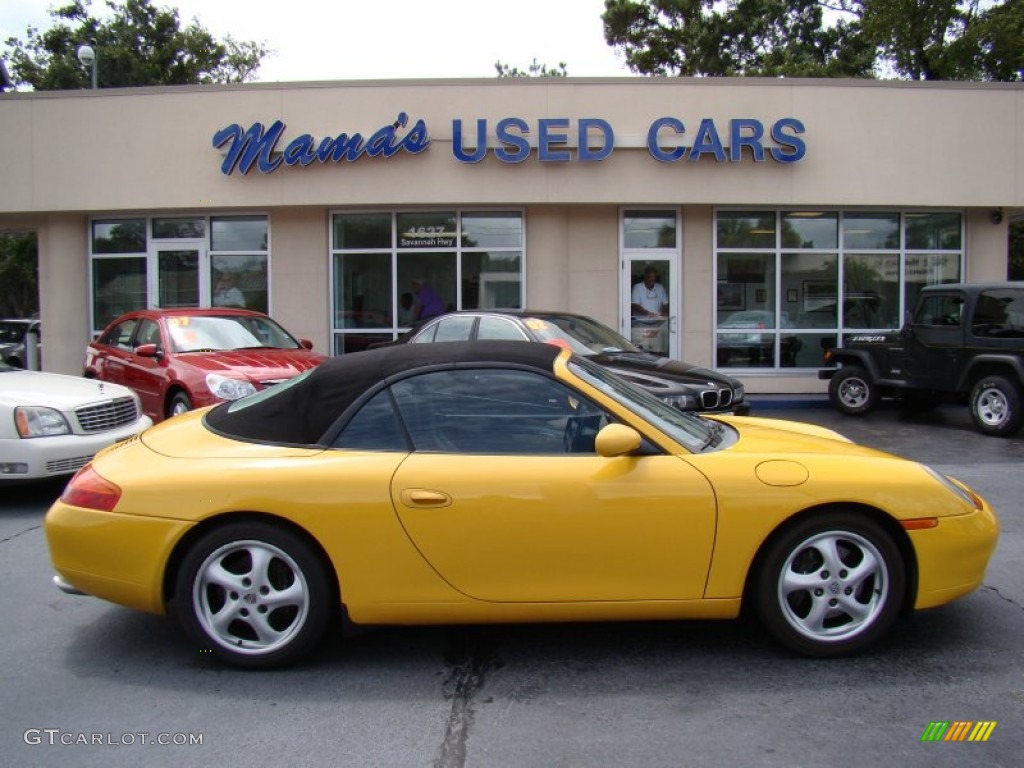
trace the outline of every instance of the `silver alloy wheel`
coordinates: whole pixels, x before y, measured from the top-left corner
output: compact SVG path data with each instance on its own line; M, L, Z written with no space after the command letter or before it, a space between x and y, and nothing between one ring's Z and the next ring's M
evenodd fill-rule
M184 402L180 400L176 400L173 405L171 412L171 416L177 416L187 412L189 410Z
M859 409L863 407L867 404L869 396L869 387L865 381L858 377L852 376L843 380L839 385L837 394L842 403L849 408L854 409Z
M986 387L978 393L974 401L974 409L978 419L988 426L993 427L1000 427L1006 420L1010 411L1006 395L997 387Z
M817 533L797 545L786 558L777 583L777 597L783 618L797 633L818 642L840 642L864 632L881 614L890 596L890 586L884 557L871 541L855 533L839 530Z
M248 655L265 655L285 646L302 630L309 614L310 590L305 576L293 558L280 548L263 541L245 540L231 542L217 549L206 558L196 572L192 593L194 613L202 630L210 639L232 652Z

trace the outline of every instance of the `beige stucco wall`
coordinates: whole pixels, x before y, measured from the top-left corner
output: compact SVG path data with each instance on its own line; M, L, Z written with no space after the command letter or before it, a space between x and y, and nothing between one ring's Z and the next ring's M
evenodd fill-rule
M271 217L271 312L294 332L330 353L329 215L333 209L497 206L524 210L526 223L526 304L536 308L561 308L586 313L620 329L619 217L622 206L664 206L682 210L680 356L712 366L714 295L712 240L715 205L911 208L964 210L968 280L1005 278L1006 220L1024 211L1024 85L1008 84L732 79L622 78L618 79L411 81L263 84L0 95L0 231L38 228L46 368L77 374L88 335L87 222L90 215L265 212ZM223 153L212 146L213 133L230 124L285 122L283 144L305 132L318 139L344 132L369 134L403 113L428 125L432 146L420 155L408 155L225 176L219 171ZM806 157L798 163L657 162L643 146L649 125L663 115L683 120L690 136L702 119L711 117L724 132L731 118L797 118L805 124ZM616 150L603 162L540 162L535 154L521 164L500 163L491 155L478 164L459 163L452 155L452 120L459 117L470 134L482 117L493 135L497 120L513 116L527 120L534 135L539 117L569 118L571 135L581 117L606 119L616 133ZM821 391L812 375L744 374L751 391ZM1002 224L991 224L994 208L1005 210Z

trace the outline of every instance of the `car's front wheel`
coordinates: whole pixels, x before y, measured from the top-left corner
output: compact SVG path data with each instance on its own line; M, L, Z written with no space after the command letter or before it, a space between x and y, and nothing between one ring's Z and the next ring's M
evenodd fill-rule
M167 418L177 416L192 410L192 402L188 395L184 392L179 391L174 394L169 403L167 411Z
M844 365L831 378L829 386L829 396L832 403L839 411L851 415L860 415L868 412L876 406L880 396L880 390L872 381L869 375L862 367L854 365Z
M778 641L801 654L817 657L832 657L858 652L873 644L890 629L900 612L906 588L906 568L898 548L890 536L876 523L856 513L846 512L805 519L774 540L761 560L753 595L756 609L763 624Z
M198 540L187 552L177 576L174 608L185 630L201 648L238 667L265 668L285 665L308 653L322 640L331 614L334 592L326 569L308 543L299 535L285 528L263 522L229 523L212 530Z
M1021 395L1014 383L1002 376L986 376L973 387L969 400L971 415L978 430L988 435L997 436L1008 436L1017 432L1021 427L1024 420L1021 404Z

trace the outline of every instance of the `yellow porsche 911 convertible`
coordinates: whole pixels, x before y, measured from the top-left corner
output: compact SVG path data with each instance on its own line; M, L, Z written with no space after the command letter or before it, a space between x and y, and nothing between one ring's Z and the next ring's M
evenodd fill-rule
M781 643L804 655L828 657L860 651L879 640L905 611L944 604L979 587L998 537L998 522L986 502L966 486L923 465L854 444L832 431L804 424L737 416L699 417L679 411L597 365L555 346L510 341L397 346L335 358L289 381L241 400L178 416L104 451L75 477L46 516L45 528L59 587L153 613L172 612L201 647L240 667L272 667L296 660L320 642L338 611L358 625L735 618L746 604Z

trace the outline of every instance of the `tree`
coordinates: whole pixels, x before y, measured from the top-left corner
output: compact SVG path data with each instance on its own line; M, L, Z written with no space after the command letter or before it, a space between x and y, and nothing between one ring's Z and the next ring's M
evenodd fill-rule
M177 9L154 7L149 0L123 0L122 4L106 0L111 16L101 21L88 14L89 0L72 0L69 4L49 10L55 24L43 33L29 26L24 41L14 36L6 40L11 78L16 85L27 85L36 90L58 90L90 87L90 73L77 60L77 49L84 43L93 44L97 52L98 87L113 87L243 82L250 80L269 51L264 43L236 41L229 36L220 42L196 21L182 28Z
M37 243L36 234L0 235L0 317L30 317L39 310L38 288Z
M877 72L908 79L983 80L1019 81L1024 78L1024 0L794 0L727 0L606 0L603 18L607 43L623 50L628 66L637 73L664 75L741 75L815 77L873 77Z
M495 67L499 78L528 77L566 77L567 73L566 62L560 62L556 68L550 68L545 64L539 64L535 57L526 71L521 70L517 68L501 62L500 60L495 63Z

